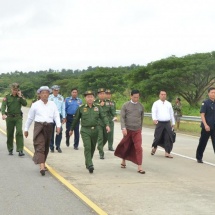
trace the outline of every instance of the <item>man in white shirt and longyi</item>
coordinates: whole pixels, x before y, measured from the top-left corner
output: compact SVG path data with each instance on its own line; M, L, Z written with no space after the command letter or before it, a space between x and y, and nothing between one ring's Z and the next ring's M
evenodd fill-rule
M174 114L173 109L171 103L166 100L166 96L167 96L165 91L160 91L159 97L160 99L154 102L152 108L152 116L153 122L156 126L154 134L154 142L153 140L151 155L154 155L158 146L164 147L165 151L165 157L168 158L173 158L173 156L169 153L172 151L174 139L173 141L173 132L172 130L175 124Z
M33 103L29 111L27 120L25 124L25 130L24 134L27 139L28 135L28 131L30 126L33 121L35 121L34 128L33 142L35 150L33 158L33 160L36 164L40 164L40 172L43 177L45 174L46 169L45 164L48 154L49 150L49 146L52 134L53 128L53 122L57 123L56 124L57 129L56 130L58 135L60 132L61 125L59 113L56 104L52 101L48 101L49 94L51 93L51 88L50 90L48 86L43 86L38 89L38 92L40 96L40 100L36 101L38 102Z

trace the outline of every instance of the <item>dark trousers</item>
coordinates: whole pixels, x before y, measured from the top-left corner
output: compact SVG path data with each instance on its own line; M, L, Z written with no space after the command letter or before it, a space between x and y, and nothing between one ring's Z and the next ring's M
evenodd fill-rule
M74 117L73 119L73 115L67 115L66 120L67 118L66 125L66 139L68 140L70 139L69 132L71 128L71 124L72 124ZM80 135L79 130L79 126L80 122L79 121L74 129L74 147L78 147L79 143L79 139Z
M61 130L59 134L58 135L56 134L55 136L56 131L55 133L56 129L56 124L54 121L53 126L52 137L50 143L50 149L53 150L54 148L54 144L55 142L56 149L60 148L60 146L62 138L62 127L61 125ZM62 123L62 117L60 114L60 119Z
M202 127L201 134L199 141L199 144L197 148L196 155L196 159L201 160L203 158L203 154L205 150L209 137L211 137L213 147L214 151L215 154L215 129L213 129L208 132L203 128Z

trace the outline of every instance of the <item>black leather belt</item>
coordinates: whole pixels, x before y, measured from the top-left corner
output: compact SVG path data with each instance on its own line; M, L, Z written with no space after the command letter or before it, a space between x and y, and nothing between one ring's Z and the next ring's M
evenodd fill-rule
M169 123L170 121L171 120L167 121L157 121L160 123Z
M67 116L74 117L76 115L68 114L67 115Z

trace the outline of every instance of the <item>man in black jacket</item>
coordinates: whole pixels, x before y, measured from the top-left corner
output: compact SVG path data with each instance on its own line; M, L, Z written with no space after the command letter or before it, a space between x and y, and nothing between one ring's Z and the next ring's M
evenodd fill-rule
M199 144L197 148L196 154L196 158L198 163L203 163L202 157L203 159L203 154L205 150L209 137L211 137L213 148L215 153L215 87L211 87L208 89L208 93L209 99L206 100L202 102L201 108L200 111L202 122L201 121L201 126L202 130L201 131L201 135L199 140Z

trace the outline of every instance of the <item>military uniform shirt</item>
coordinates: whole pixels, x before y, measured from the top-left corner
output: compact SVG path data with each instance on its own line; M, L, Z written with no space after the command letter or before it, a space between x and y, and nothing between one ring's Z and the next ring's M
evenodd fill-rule
M3 116L6 112L7 110L7 114L21 114L21 108L22 106L26 106L27 105L27 101L21 97L17 96L18 95L14 96L11 94L6 95L4 98L3 98L1 110Z
M111 121L113 117L111 116L114 114L114 110L111 106L109 101L107 100L102 101L105 103L104 104L102 107L100 104L101 104L102 100L97 99L93 102L96 104L100 105L100 107L101 107L104 112L106 115L109 121ZM99 123L101 126L104 126L104 124L100 118Z
M76 112L78 108L82 103L82 100L79 98L73 99L75 98L69 97L68 96L65 100L65 110L66 114L75 115Z
M215 101L213 101L209 99L208 99L204 101L203 101L201 106L200 113L205 113L205 118L206 122L211 129L214 129L215 127ZM201 122L201 127L204 128L204 124L202 123Z
M59 94L56 96L55 96L52 94L51 94L48 99L48 100L53 101L56 105L60 114L62 115L62 118L65 118L65 105L64 98L63 96Z
M75 127L75 126L80 119L81 117L81 126L84 127L94 127L98 125L99 123L99 119L101 118L103 122L106 126L109 126L109 123L107 118L101 107L99 105L93 104L91 108L86 104L85 104L83 105L82 105L78 108L71 126L71 130L73 131Z
M109 113L111 113L111 117L116 117L117 116L116 111L116 105L114 101L110 99L105 100L108 101L110 104L111 108L111 112Z

